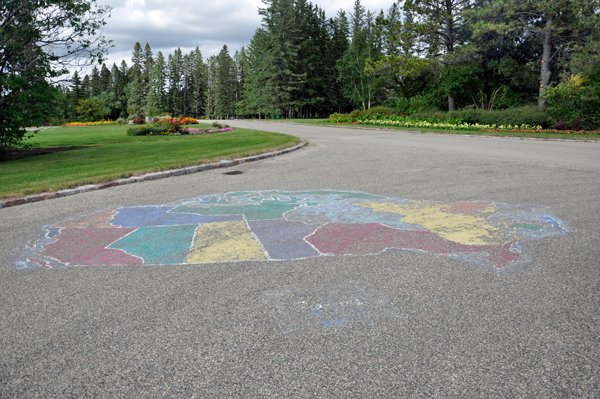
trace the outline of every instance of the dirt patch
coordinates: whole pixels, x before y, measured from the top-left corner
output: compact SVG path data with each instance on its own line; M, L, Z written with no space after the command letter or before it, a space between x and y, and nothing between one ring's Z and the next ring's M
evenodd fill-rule
M41 148L19 149L9 151L5 153L5 158L3 161L0 157L0 162L10 161L26 157L42 155L51 154L53 153L67 151L85 148L88 147L75 146L73 147L57 147Z

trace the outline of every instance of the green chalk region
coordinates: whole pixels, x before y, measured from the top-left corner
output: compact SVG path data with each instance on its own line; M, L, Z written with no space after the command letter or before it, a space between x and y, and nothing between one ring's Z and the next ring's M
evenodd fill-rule
M186 225L151 227L142 227L113 243L107 248L114 249L120 249L132 255L140 256L146 264L174 264L185 263L191 247L195 231L198 225L195 225Z
M179 206L174 209L170 212L177 213L192 213L202 215L236 215L240 214L245 215L247 221L258 220L279 219L283 218L283 214L288 211L292 210L301 205L297 200L284 201L276 200L266 200L259 204L237 205L221 205L206 207Z

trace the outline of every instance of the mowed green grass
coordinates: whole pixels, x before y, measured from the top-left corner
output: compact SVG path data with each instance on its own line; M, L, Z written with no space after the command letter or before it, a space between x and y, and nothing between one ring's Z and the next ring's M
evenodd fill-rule
M38 156L27 157L17 160L0 163L0 198L19 197L25 195L70 188L81 185L101 182L156 171L191 166L223 159L237 158L289 147L299 142L298 138L282 134L237 128L232 131L193 136L126 136L127 126L110 125L108 126L97 126L54 128L42 131L27 141L37 147L59 147L88 146L85 148ZM206 128L210 125L193 125L192 127Z

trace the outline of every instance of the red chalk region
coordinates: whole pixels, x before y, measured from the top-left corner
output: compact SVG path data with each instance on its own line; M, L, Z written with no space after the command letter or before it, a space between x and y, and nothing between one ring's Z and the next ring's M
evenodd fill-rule
M66 220L55 224L49 227L76 228L96 228L113 227L111 221L117 213L118 208L108 208L100 211Z
M114 249L106 249L107 246L126 235L137 229L135 228L112 228L64 228L57 237L57 241L44 247L44 250L39 254L54 258L68 265L74 266L95 265L128 265L143 264L143 259L128 254L123 251Z
M393 229L377 223L367 224L329 224L319 229L312 235L305 239L322 253L338 255L357 255L378 254L389 248L412 250L417 250L433 254L446 254L450 255L469 254L479 254L494 264L498 269L502 269L514 262L522 259L521 253L510 251L511 243L497 246L486 246L464 245L445 240L428 231L416 231Z
M488 202L460 202L458 203L451 203L440 208L442 210L455 213L475 214L492 203Z

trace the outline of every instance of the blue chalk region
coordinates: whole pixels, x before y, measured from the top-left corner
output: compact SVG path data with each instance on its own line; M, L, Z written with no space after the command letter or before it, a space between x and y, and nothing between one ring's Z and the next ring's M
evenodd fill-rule
M531 205L515 205L495 202L493 206L500 210L488 217L488 221L493 225L502 229L513 228L522 237L531 240L535 240L553 236L558 236L574 230L558 219L553 215L548 207Z
M241 221L243 217L238 215L216 216L203 216L195 214L182 213L170 213L174 207L172 206L141 206L137 207L128 207L119 209L112 221L113 226L130 227L161 226L186 225L229 221Z
M191 247L195 231L198 225L179 225L177 226L143 227L136 230L132 233L111 244L108 248L113 249L121 249L128 253L142 258L145 264L176 264L185 263L187 257Z
M397 214L391 214L384 212L376 212L371 209L355 205L361 203L386 202L400 204L411 204L408 201L395 199L376 200L358 199L347 199L326 203L317 206L303 206L290 211L285 214L286 219L291 220L304 222L308 224L315 224L322 225L330 223L353 223L357 224L378 223L388 227L406 230L421 231L425 230L422 226L406 223L400 219L404 216Z
M292 222L281 219L275 220L248 221L250 227L268 253L271 259L284 260L311 257L321 255L313 247L303 240L303 238L313 233L319 226L315 225L307 225L301 222Z

